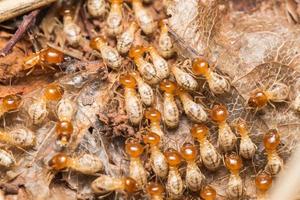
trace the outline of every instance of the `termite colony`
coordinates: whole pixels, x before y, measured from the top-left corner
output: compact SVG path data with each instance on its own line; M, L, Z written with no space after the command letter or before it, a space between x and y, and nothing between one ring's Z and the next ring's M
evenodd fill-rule
M98 55L110 74L114 74L117 91L113 94L113 98L121 96L128 125L133 128L135 134L118 136L122 138L122 157L127 165L127 169L121 169L117 176L108 169L113 159L110 154L105 161L99 154L88 152L78 152L76 148L82 138L83 130L89 131L94 122L86 126L78 120L79 113L84 111L78 109L79 100L73 96L79 95L59 81L51 83L41 89L33 96L14 94L0 98L0 115L4 122L6 117L25 110L28 119L27 126L5 127L0 131L0 143L11 148L0 148L0 165L8 169L17 166L18 161L13 154L13 148L29 149L38 147L45 144L38 139L37 129L50 121L54 122L53 137L55 146L43 164L53 173L75 172L94 177L89 185L95 197L105 195L109 199L114 194L120 194L129 198L134 196L138 199L197 199L212 200L224 197L228 199L247 199L248 195L245 188L244 177L244 168L254 168L256 156L265 157L265 165L258 170L252 170L252 183L257 189L257 199L267 198L267 191L271 186L272 181L283 168L283 160L280 156L279 151L281 131L271 129L258 136L253 135L252 120L248 117L235 117L229 104L222 100L223 96L229 96L233 89L229 78L218 71L208 58L199 57L190 60L189 66L183 66L180 52L176 52L170 32L166 15L164 10L160 11L155 10L152 0L132 0L128 1L116 0L87 0L83 7L88 21L99 20L101 24L100 31L86 37L74 18L76 8L63 3L59 13L67 45L78 48L82 41L89 41L85 48L90 48L91 59ZM248 100L244 105L254 117L257 111L272 103L285 101L289 95L289 87L282 83L275 83L268 89L251 91ZM63 52L50 46L28 56L24 61L24 70L29 76L37 67L55 69L65 61ZM215 182L214 175L226 169L227 176L226 191L222 192ZM172 139L184 125L186 136L178 143ZM299 112L299 94L294 101L293 108ZM160 19L155 18L153 12L163 12ZM257 151L258 147L264 147L264 154ZM206 97L204 91L209 92L212 96ZM106 140L111 141L115 139L104 136ZM80 77L72 81L81 82ZM83 104L93 104L86 100ZM96 98L90 101L97 102ZM89 116L90 112L83 114Z

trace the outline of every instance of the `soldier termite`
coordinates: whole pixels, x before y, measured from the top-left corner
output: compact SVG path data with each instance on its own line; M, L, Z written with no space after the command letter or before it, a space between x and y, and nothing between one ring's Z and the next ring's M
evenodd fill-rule
M137 47L132 47L129 52L129 57L131 57L134 61L134 62L137 67L137 68L144 80L150 84L157 84L160 80L157 75L157 72L153 65L145 60L143 57L145 51L143 47L139 46L135 46Z
M226 167L230 172L231 173L228 182L226 191L228 198L233 199L240 199L243 193L243 182L239 174L239 172L243 165L242 162L241 158L237 155L235 154L232 154L225 156L225 165Z
M127 177L117 178L106 175L100 175L99 177L92 182L91 186L92 190L96 193L105 193L113 191L121 191L129 193L133 193L137 191L138 190L137 186L137 182L133 179L129 177Z
M153 170L156 175L162 178L164 178L167 176L168 172L168 165L164 156L159 147L160 141L160 136L155 133L151 132L148 132L143 138L145 144L148 144L150 147L150 159L151 165Z
M137 86L139 94L143 103L147 106L151 106L153 104L154 100L154 93L152 87L143 80L138 73L134 72L132 73L130 73L135 79L137 83Z
M141 160L140 157L144 150L142 145L136 142L132 141L127 141L126 145L125 146L125 150L130 159L129 174L129 176L136 180L139 190L145 187L147 182L147 173Z
M122 12L122 8L123 0L110 0L111 4L111 8L108 16L106 22L107 22L108 30L108 34L113 36L118 35L123 31L123 27L122 20L123 19Z
M143 6L141 0L132 0L132 3L135 16L136 19L143 32L146 34L150 34L154 32L156 28L156 23L153 18L153 17Z
M152 61L152 62L157 72L157 75L160 80L162 80L168 77L170 73L170 70L167 62L164 58L160 56L157 50L156 50L154 46L149 46L145 48L148 53L149 51Z
M242 157L246 159L250 159L253 158L254 155L257 147L256 146L252 141L250 137L249 138L249 133L245 120L239 119L234 123L234 125L238 133L240 134L241 138L240 144L239 153Z
M165 21L163 20L161 20L159 24L160 24L160 34L158 44L158 49L161 55L165 58L169 58L173 56L175 51L174 50L173 43L170 36L169 36L168 32L168 28Z
M179 122L179 111L175 101L174 94L176 90L177 87L175 83L169 80L165 79L160 84L160 89L164 92L163 109L163 120L167 127L171 128L175 128L178 126Z
M187 90L194 91L198 88L198 83L195 78L194 78L188 73L176 66L172 66L171 69L171 71L175 77L177 84Z
M150 182L147 186L146 190L148 195L149 195L150 199L151 200L163 200L164 198L164 189L162 185L158 183L152 182Z
M179 153L174 149L168 149L164 154L169 165L169 172L167 181L166 186L166 190L168 194L168 196L172 199L179 199L182 197L184 190L184 185L178 168L181 162L181 157Z
M68 169L80 172L84 174L94 174L102 170L103 168L103 164L101 160L96 156L92 154L85 153L79 156L75 157L71 157L63 153L58 153L52 157L48 163L49 167L50 167L55 170L63 170L68 168Z
M130 75L128 74L124 74L126 75L121 75L119 80L120 82L124 87L125 92L124 96L125 100L125 109L127 113L129 120L132 124L137 125L140 123L143 117L143 110L142 103L140 99L137 95L135 88L137 84L135 79Z
M117 50L122 54L126 54L130 49L134 41L135 37L135 32L137 31L138 27L137 23L133 21L130 25L117 39Z
M192 69L193 73L197 76L201 75L205 77L205 78L208 83L210 90L215 94L221 94L227 92L229 92L230 88L230 84L227 78L213 71L209 68L209 66L208 62L200 58L198 58L193 60Z
M92 49L100 51L102 58L105 64L113 69L117 70L118 69L120 68L122 63L122 59L117 50L114 48L108 45L106 39L100 36L93 38L90 43L90 46Z
M87 9L89 13L92 17L99 17L103 15L105 13L106 9L106 5L105 0L87 0Z
M267 195L267 191L269 190L272 185L272 177L269 175L265 173L261 173L257 175L255 179L255 184L257 192L257 200L266 200L268 199Z
M63 31L66 37L67 42L71 45L73 46L77 46L78 45L80 40L81 40L81 30L79 26L74 22L74 16L73 18L74 12L72 9L68 8L64 8L63 11Z
M10 153L2 149L0 149L0 165L4 167L9 168L15 165L16 163L14 156Z
M58 121L56 124L56 129L57 139L58 145L63 146L63 147L67 145L68 144L70 140L74 130L73 125L70 121Z
M228 113L227 108L223 105L216 105L212 108L211 113L211 119L218 124L219 129L218 132L218 142L221 147L225 152L233 150L236 144L237 138L235 134L232 131L230 127L226 121L228 117Z
M264 136L263 141L265 149L266 149L268 161L266 166L266 170L272 175L274 175L278 174L281 170L283 166L283 162L281 158L279 156L276 150L280 142L280 137L278 131L274 129L270 129Z
M33 132L30 130L26 128L16 128L8 132L4 131L0 131L0 142L3 142L9 145L15 146L18 147L25 148L34 146L36 142L36 138Z
M278 82L276 82L270 87L266 90L263 90L259 89L255 90L251 93L249 98L248 101L249 106L255 108L261 108L265 106L269 102L281 102L285 101L288 97L289 95L290 89L286 84Z
M15 94L11 94L4 97L0 98L0 118L4 113L16 111L20 106L22 102L22 97L19 95Z
M191 190L195 192L200 190L204 179L205 178L204 176L197 165L196 161L197 157L198 154L195 146L191 144L187 143L185 143L181 148L181 156L185 159L187 163L186 172L186 179L185 177L187 187Z
M200 197L204 199L205 200L215 200L217 195L216 190L212 187L208 185L207 185L201 189L200 193Z
M200 156L203 163L206 168L213 171L214 170L215 170L220 166L221 162L220 156L219 154L213 145L208 141L207 136L209 134L209 130L207 126L203 124L194 124L191 129L190 131L192 136L199 142L200 150Z
M183 89L181 88L177 90L177 93L183 105L184 110L186 115L193 121L199 123L207 120L207 115L202 105L195 102L193 100L190 94Z
M161 120L161 113L157 110L153 108L149 108L149 109L145 111L145 118L149 120L150 120L150 131L155 133L160 136L160 137L163 141L164 135L164 133L162 129L161 128L161 124L160 126Z

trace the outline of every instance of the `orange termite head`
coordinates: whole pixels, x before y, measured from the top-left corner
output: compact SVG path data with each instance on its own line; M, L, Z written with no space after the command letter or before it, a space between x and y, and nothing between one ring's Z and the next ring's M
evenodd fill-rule
M229 113L228 115L228 111L227 108L223 105L216 105L212 108L211 113L211 119L216 122L219 123L225 122L227 120Z
M132 89L136 87L137 83L135 78L129 74L122 74L119 78L119 82L126 88L132 88Z
M135 141L130 141L128 140L125 145L125 152L130 156L128 157L136 158L140 157L144 150L143 146L139 143Z
M176 83L171 81L167 79L163 79L165 80L161 81L160 86L159 86L162 91L166 93L173 94L175 93L177 88L177 84Z
M138 58L143 56L145 52L145 47L141 46L133 46L135 47L131 47L129 51L129 57L133 59Z
M97 36L93 38L92 38L90 42L90 47L95 50L97 50L99 46L99 44L104 43L108 42L107 41L103 36Z

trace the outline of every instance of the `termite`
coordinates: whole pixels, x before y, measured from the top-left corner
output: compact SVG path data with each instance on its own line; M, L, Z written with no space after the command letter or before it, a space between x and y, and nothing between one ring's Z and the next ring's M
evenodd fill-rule
M169 58L173 56L175 51L174 50L173 43L170 36L169 36L167 24L166 24L165 20L161 20L159 24L160 24L160 34L158 44L158 49L161 55L165 58Z
M177 87L175 83L169 80L165 79L160 84L160 89L164 92L163 109L163 120L167 127L171 128L175 128L178 127L179 121L179 111L175 101L174 94L176 90Z
M8 132L4 131L0 131L0 142L3 142L10 145L25 148L34 146L36 142L36 138L33 132L30 130L26 128L17 128Z
M128 193L133 193L137 191L138 190L137 183L135 180L129 177L127 177L117 178L106 175L101 175L91 183L91 187L94 192L97 193L105 193L115 191L122 191Z
M199 142L200 150L200 156L203 163L206 168L212 171L216 170L220 165L221 163L221 158L219 154L213 145L208 141L207 137L209 133L209 130L207 126L203 124L194 124L191 129L190 131L192 136Z
M168 194L168 196L172 199L179 199L182 197L184 190L184 185L178 168L181 162L181 157L179 153L174 149L168 149L164 154L169 165L169 172L166 185L166 190Z
M47 67L53 69L51 65L56 65L62 63L64 60L64 54L61 52L57 50L50 47L43 49L40 51L32 54L26 57L23 63L23 70L29 70L27 73L27 75L31 73L38 64L42 69L43 69Z
M218 134L218 143L225 152L227 152L233 150L236 144L237 138L226 121L228 117L228 113L227 108L223 105L216 105L212 108L211 113L211 119L218 124L218 129L219 127Z
M137 47L132 47L129 52L129 57L131 57L134 61L134 62L137 67L137 68L144 80L150 84L157 84L160 80L158 76L157 77L157 72L153 65L145 60L143 57L145 50L142 46L135 46Z
M61 121L72 121L76 108L74 103L68 98L63 98L57 103L56 108L56 112L57 118Z
M200 190L203 182L205 178L201 171L200 170L196 162L198 153L195 146L189 143L185 143L181 148L181 156L185 159L187 163L186 172L186 177L185 179L187 187L191 190L195 192Z
M289 95L290 89L286 84L278 82L275 82L271 87L266 90L259 89L255 90L251 93L249 98L248 101L249 106L255 108L261 108L267 105L268 102L281 102L285 101L288 97Z
M105 64L113 69L117 70L118 69L120 68L122 63L122 59L117 50L114 48L108 45L106 39L100 36L93 38L90 43L90 46L92 49L100 51L102 58Z
M69 44L73 46L77 46L78 45L81 38L81 30L79 26L74 22L74 19L72 15L74 15L74 11L68 8L67 8L63 10L63 31Z
M132 3L135 16L136 19L143 32L146 34L150 34L154 32L156 28L156 23L154 20L152 15L146 10L142 4L141 0L132 0Z
M152 62L157 72L157 75L160 80L162 80L168 77L170 73L170 70L167 62L164 58L160 56L158 52L155 48L155 47L151 45L145 48L145 50L150 53L150 54L152 61Z
M283 166L283 162L281 158L279 156L276 149L280 143L280 137L278 131L274 129L270 129L264 136L263 141L265 149L266 149L268 161L266 166L266 170L272 175L274 175L278 174L281 170Z
M152 182L150 182L147 186L146 190L148 195L149 195L150 199L151 200L163 200L164 198L164 189L162 185L158 183Z
M137 23L133 21L130 25L127 30L122 33L117 39L117 50L122 54L126 54L130 49L131 48L135 38L135 32L137 31L138 27Z
M106 9L105 10L106 6L105 0L87 0L87 9L89 13L92 17L97 17L101 16L105 13Z
M125 94L124 93L125 99L125 109L127 113L129 120L132 124L137 125L140 123L143 117L143 109L141 100L137 95L135 88L137 84L135 78L128 74L123 74L125 75L121 75L119 79L120 83L124 86Z
M210 90L215 94L222 94L230 91L230 87L231 87L229 82L228 79L221 75L216 72L212 71L209 67L209 66L208 62L200 58L197 58L193 60L192 67L192 71L194 75L199 76L201 75L205 77L205 78L208 83Z
M241 137L240 144L239 153L243 158L248 159L252 159L255 154L255 152L257 148L249 136L249 132L245 120L239 119L234 125L237 131L240 135Z
M204 199L205 200L215 200L217 195L216 190L212 187L208 185L207 185L201 189L200 193L200 197Z
M172 66L171 69L171 71L175 77L177 84L187 90L191 91L195 91L198 87L198 83L196 79L188 73L176 66Z
M0 165L6 168L9 168L15 165L16 163L16 161L13 155L10 153L2 149L0 149Z
M157 134L153 132L149 132L143 137L144 143L149 145L150 147L150 159L151 165L153 170L156 175L162 178L164 178L167 176L168 172L168 165L163 153L161 151L159 147L160 141L160 136Z
M138 73L134 72L132 73L130 73L135 79L137 83L137 86L139 94L143 103L147 106L151 106L153 104L154 100L154 93L152 87L143 80Z
M92 154L85 153L79 156L75 157L71 157L67 155L64 153L58 153L51 158L48 163L49 167L53 169L58 171L66 169L77 171L84 174L94 174L102 170L103 168L103 164L99 157Z
M108 34L113 36L118 35L122 32L123 28L122 19L123 19L122 12L122 8L123 0L110 0L111 4L111 8L106 21L107 22L108 30Z
M164 135L164 133L162 129L161 128L161 124L160 126L161 120L161 114L158 110L153 108L149 108L149 109L145 111L145 118L149 120L150 120L150 131L155 133L160 136L160 137L163 141Z
M181 88L177 90L177 93L182 103L185 113L188 117L188 118L197 123L202 122L207 120L207 114L204 109L204 108L201 104L194 102L190 94L187 92L182 88Z
M69 142L73 133L74 130L73 125L70 121L59 121L56 123L56 127L57 141L60 146L66 146Z
M146 186L147 180L147 173L140 157L143 152L144 149L142 145L138 143L133 141L130 141L126 143L125 147L125 151L129 157L130 158L129 175L131 177L138 182L137 183L137 184L140 189L144 188Z
M292 106L295 111L300 112L300 94L298 95L297 96L294 101L293 100Z
M268 199L267 195L267 191L271 188L272 184L272 177L269 175L265 173L261 173L257 175L255 179L255 184L257 192L257 200L266 200Z
M230 155L225 156L225 164L226 168L230 171L230 176L228 182L226 191L228 198L233 199L237 198L240 199L243 193L243 182L239 174L241 167L242 169L243 164L241 159L238 155L234 154L230 154Z
M22 97L19 95L15 94L11 94L4 97L0 98L0 117L4 114L8 112L12 112L17 110L21 105L22 101Z

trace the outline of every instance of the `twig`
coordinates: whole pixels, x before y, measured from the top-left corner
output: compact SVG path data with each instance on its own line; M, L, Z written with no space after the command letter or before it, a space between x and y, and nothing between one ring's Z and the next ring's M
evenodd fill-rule
M10 52L15 45L21 38L28 28L35 23L36 16L39 14L40 10L33 10L29 15L25 15L21 24L18 28L14 35L13 36L7 43L5 47L0 51L0 56L5 56L10 53Z

